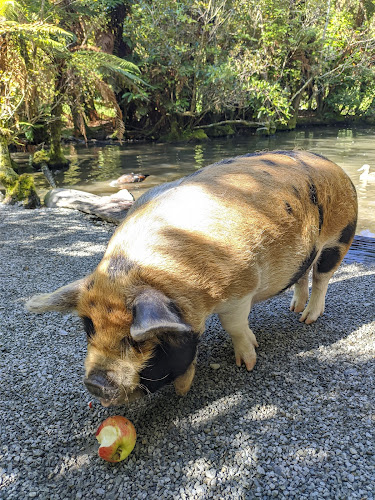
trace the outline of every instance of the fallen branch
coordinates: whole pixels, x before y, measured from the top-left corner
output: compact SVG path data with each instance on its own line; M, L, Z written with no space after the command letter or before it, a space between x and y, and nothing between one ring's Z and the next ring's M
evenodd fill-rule
M221 121L216 123L212 123L207 125L203 125L192 127L195 129L211 128L216 126L227 125L227 124L232 125L240 125L250 127L256 127L265 126L265 124L260 122L252 122L245 120L224 120L226 121Z
M50 208L56 208L54 207L75 209L87 213L94 215L104 220L117 224L119 224L125 217L129 208L133 205L134 200L131 194L125 189L121 190L117 193L110 196L100 196L79 190L69 189L52 189L46 195L44 201L46 206Z

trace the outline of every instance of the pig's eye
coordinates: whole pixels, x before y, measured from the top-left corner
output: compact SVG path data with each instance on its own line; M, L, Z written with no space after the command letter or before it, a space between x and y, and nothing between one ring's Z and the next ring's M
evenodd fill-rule
M84 328L85 331L89 339L93 337L95 333L95 330L94 325L91 319L87 317L83 317L82 320L83 320Z
M135 349L140 352L141 350L142 352L142 347L144 344L144 342L137 342L131 337L125 336L122 340L123 345L128 348L130 347Z

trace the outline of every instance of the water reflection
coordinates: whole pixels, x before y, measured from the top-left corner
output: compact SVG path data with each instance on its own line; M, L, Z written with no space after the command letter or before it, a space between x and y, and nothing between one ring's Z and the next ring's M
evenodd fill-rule
M122 164L121 151L120 146L115 145L111 145L104 148L96 148L97 160L92 167L89 179L94 182L99 181L105 181L111 177L115 177L117 173L121 168Z
M204 153L204 146L201 144L197 144L195 147L195 152L194 156L195 164L195 168L198 169L204 166L204 160L205 162Z
M113 188L108 184L121 175L134 172L150 175L144 182L127 186L136 199L146 190L155 185L170 181L193 172L197 169L219 160L251 152L278 149L303 149L322 154L340 165L348 173L357 189L359 197L360 214L358 233L365 230L375 233L375 182L360 183L358 170L365 162L371 166L371 171L375 173L375 132L373 128L353 128L318 127L314 128L280 133L272 137L242 136L215 139L199 144L171 144L149 143L114 145L87 148L81 145L68 145L64 152L72 162L68 170L56 174L57 187L71 187L103 195L115 192L117 188ZM35 177L38 190L43 195L49 188L42 174L36 172ZM30 156L20 153L13 156L22 166L27 167Z

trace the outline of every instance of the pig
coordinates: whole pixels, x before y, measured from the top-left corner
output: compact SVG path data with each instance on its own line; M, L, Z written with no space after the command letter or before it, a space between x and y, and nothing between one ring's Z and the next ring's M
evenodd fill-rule
M189 391L195 374L198 343L208 317L217 312L223 327L232 339L236 364L251 371L255 365L257 340L247 321L252 305L277 295L295 285L290 310L301 314L300 321L311 325L324 311L328 282L349 249L355 233L357 217L357 196L352 182L340 167L320 155L302 151L275 151L249 154L221 161L201 169L183 178L151 189L138 199L115 232L100 263L91 274L49 293L35 295L27 303L27 309L35 314L49 311L74 312L81 317L87 336L87 352L84 383L89 391L106 406L125 404L149 393L153 393L166 384L173 383L177 394L184 395ZM309 299L308 275L313 268L311 295Z

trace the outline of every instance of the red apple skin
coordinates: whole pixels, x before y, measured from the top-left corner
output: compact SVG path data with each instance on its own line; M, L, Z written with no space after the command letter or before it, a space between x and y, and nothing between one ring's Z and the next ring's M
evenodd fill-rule
M107 426L112 426L116 428L119 435L112 445L108 446L100 446L98 452L99 456L106 461L114 463L124 460L132 451L136 442L136 430L131 421L124 417L117 415L108 418L102 422L96 433L96 439L103 428Z

